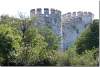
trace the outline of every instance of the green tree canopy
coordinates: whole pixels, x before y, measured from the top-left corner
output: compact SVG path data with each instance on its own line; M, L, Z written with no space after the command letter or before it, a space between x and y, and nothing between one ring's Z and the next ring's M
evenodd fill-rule
M75 43L77 50L78 53L81 53L85 51L85 50L89 50L93 48L98 48L99 46L99 20L94 20L92 24L90 24L90 25L80 36Z
M11 56L17 54L15 55L19 54L16 52L20 49L21 45L21 42L22 38L21 37L21 33L19 33L15 28L8 26L10 25L5 24L1 24L0 27L0 57L1 57L5 58L5 62L9 62L8 61Z

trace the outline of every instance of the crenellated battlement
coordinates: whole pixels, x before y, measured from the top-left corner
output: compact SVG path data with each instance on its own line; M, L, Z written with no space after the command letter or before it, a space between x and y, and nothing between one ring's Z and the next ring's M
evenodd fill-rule
M87 11L84 12L81 11L77 12L69 12L63 15L63 17L75 17L78 16L76 17L88 16L93 17L93 14L90 12L85 12Z
M35 9L31 9L30 14L32 16L45 15L53 15L55 14L58 15L56 14L61 15L61 11L56 9L50 8L52 9L47 8L41 9L42 8L39 8Z
M37 18L33 24L41 28L43 26L47 26L52 29L52 30L57 36L61 36L63 39L62 38L61 43L60 45L62 50L64 50L69 47L71 43L72 45L72 41L73 43L74 41L81 32L83 30L87 27L87 25L91 23L92 21L93 15L94 17L93 13L85 11L72 12L68 12L64 14L61 15L61 11L56 9L50 8L52 9L47 8L41 9L42 8L38 8L36 9L32 9L30 12L30 17L36 16Z
M47 8L41 9L43 8L39 8L35 9L31 9L30 12L30 16L37 16L44 15L45 16L50 15L54 16L55 15L61 16L61 11L56 9L50 8L52 9ZM62 15L62 17L70 17L68 18L73 17L84 17L82 16L92 17L92 19L94 15L93 14L93 13L85 11L83 12L84 11L79 11L77 12L68 12Z

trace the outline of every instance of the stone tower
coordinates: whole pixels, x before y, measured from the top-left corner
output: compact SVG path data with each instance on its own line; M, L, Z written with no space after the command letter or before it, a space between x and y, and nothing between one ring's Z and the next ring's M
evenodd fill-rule
M66 13L62 15L61 16L61 11L60 11L56 9L52 9L44 8L44 12L41 8L36 8L38 9L32 9L30 12L30 17L37 17L37 18L34 25L39 26L39 27L42 26L47 26L45 25L49 24L47 25L51 27L53 32L57 35L61 36L63 39L61 41L60 47L62 51L69 47L70 45L74 43L74 42L83 30L91 23L93 18L93 14L90 12L81 12L83 11L75 12L70 13L72 12L70 12Z
M52 9L44 8L44 12L41 8L36 8L38 9L32 9L30 12L30 17L34 17L32 16L37 17L36 25L42 25L40 26L47 24L47 23L50 24L50 25L52 29L56 34L60 35L61 31L60 32L61 24L61 11L54 9L50 8ZM42 14L42 12L43 12L43 13Z
M42 26L46 26L46 25L50 26L50 27L55 34L59 36L62 36L61 27L61 11L56 9L51 8L51 9L46 8L42 9L40 8L36 8L38 9L31 9L30 13L30 17L34 17L33 16L37 18L34 25L39 26L39 27ZM42 14L42 12L43 12L43 13ZM60 46L61 46L61 45L60 44Z
M62 27L63 39L63 43L64 49L68 48L70 45L74 43L74 42L83 30L88 26L89 26L90 23L92 23L93 15L91 12L84 12L81 11L77 12L71 12L73 13L69 12L67 13L62 15Z

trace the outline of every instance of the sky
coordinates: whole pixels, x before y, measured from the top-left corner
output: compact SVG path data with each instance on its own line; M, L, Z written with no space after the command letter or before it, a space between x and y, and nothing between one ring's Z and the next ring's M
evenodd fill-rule
M99 0L0 0L0 15L5 14L7 14L11 16L15 16L18 17L20 12L21 12L26 15L29 16L30 14L30 10L36 8L54 8L62 11L62 14L69 12L72 12L77 11L75 12L80 11L89 11L93 13L94 14L94 18L98 19L99 17Z

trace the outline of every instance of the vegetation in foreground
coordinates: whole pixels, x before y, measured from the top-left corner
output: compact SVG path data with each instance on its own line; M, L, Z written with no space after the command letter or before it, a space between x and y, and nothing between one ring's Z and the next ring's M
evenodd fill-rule
M39 28L32 25L32 23L33 19L30 20L30 18L19 18L10 17L6 15L4 16L5 15L1 16L0 25L0 65L5 66L20 66L18 65L25 66L76 66L74 65L83 66L95 66L99 65L98 59L99 55L99 20L95 19L91 25L87 28L86 28L84 32L82 32L78 39L77 39L73 45L64 52L63 53L59 52L58 51L59 46L58 46L60 41L60 37L56 36L51 30L50 28L46 27Z

